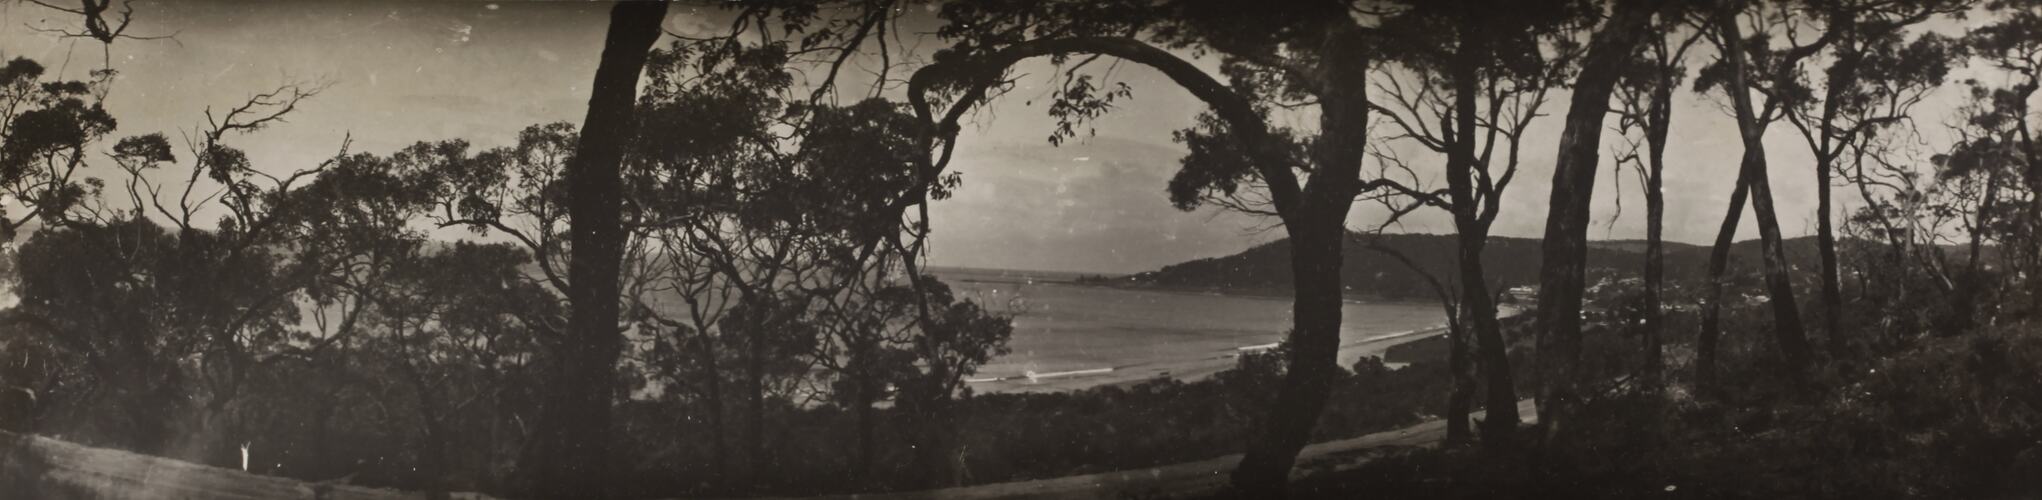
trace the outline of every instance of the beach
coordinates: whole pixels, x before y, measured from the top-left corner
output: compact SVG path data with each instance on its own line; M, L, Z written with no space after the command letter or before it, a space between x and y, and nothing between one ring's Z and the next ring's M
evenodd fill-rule
M936 274L964 296L1015 314L1015 331L1008 344L1010 352L989 362L967 380L975 393L1032 393L1067 391L1167 377L1188 381L1200 380L1236 366L1239 356L1276 347L1291 325L1289 298L1094 286L1073 283L1071 274L989 270L938 269ZM1442 334L1445 330L1445 315L1437 304L1404 302L1383 303L1351 301L1344 306L1339 363L1348 368L1363 357L1379 355L1392 346Z

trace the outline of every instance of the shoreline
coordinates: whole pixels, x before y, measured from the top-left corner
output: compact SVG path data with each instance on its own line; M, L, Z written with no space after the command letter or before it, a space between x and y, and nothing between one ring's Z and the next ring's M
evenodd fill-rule
M1148 285L1135 286L1110 283L1087 282L1075 280L1059 280L1057 281L1038 281L1038 284L1058 284L1074 286L1187 295L1216 296L1289 301L1295 299L1292 293L1253 289L1246 290ZM1438 305L1437 300L1417 299L1392 299L1381 296L1356 293L1344 293L1342 299L1345 304L1423 305Z
M1150 361L1119 366L1097 367L1018 375L977 377L964 380L980 394L1064 393L1111 386L1130 386L1166 377L1188 383L1201 381L1235 367L1240 356L1265 351L1278 345L1274 343L1230 348L1200 357ZM1402 331L1385 333L1340 343L1336 355L1336 363L1344 369L1367 356L1383 357L1392 347L1444 335L1450 325L1438 325ZM1507 319L1524 313L1524 309L1502 305L1497 318Z
M941 268L938 272L950 272L995 274L1004 279L959 279L964 283L994 283L1028 285L1055 285L1202 296L1215 296L1290 301L1295 297L1292 293L1280 289L1260 288L1245 289L1175 286L1145 284L1137 285L1124 284L1116 280L1134 275L1107 276L1102 274L1088 275L1082 273L1058 271L1039 271L969 268ZM1382 295L1349 292L1343 293L1342 302L1348 304L1423 305L1438 306L1437 299L1388 298ZM1008 272L1021 273L1065 274L1080 274L1075 278L1034 278L1027 274L1009 275ZM1104 277L1104 280L1088 280L1089 277Z

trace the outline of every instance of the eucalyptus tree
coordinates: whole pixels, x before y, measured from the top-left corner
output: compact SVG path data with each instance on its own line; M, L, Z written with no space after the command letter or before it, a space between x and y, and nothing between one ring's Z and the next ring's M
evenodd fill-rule
M1617 89L1619 128L1630 143L1627 150L1614 160L1619 166L1629 164L1639 177L1646 200L1647 235L1643 269L1644 333L1646 340L1645 364L1642 368L1648 383L1656 387L1663 383L1664 362L1663 355L1664 316L1662 302L1665 269L1664 232L1664 198L1665 152L1671 132L1674 92L1687 76L1685 57L1706 32L1697 28L1682 32L1684 13L1666 11L1649 28L1659 33L1639 45L1639 51L1628 65ZM1645 151L1640 155L1637 141L1642 141ZM1629 139L1633 130L1639 135L1639 139Z
M1796 10L1805 9L1803 16L1818 19L1824 27L1822 37L1832 39L1821 56L1830 61L1819 80L1797 68L1782 67L1776 70L1791 73L1796 77L1775 79L1774 94L1782 97L1786 118L1799 130L1815 160L1817 200L1817 241L1826 345L1831 357L1844 357L1847 343L1839 322L1843 317L1841 283L1837 263L1832 194L1835 174L1854 146L1884 128L1907 118L1908 104L1921 99L1921 90L1938 87L1955 56L1949 39L1930 32L1914 38L1907 30L1938 15L1964 12L1972 2L1963 0L1879 1L1824 0L1779 10L1782 16L1796 16ZM1813 91L1819 81L1821 93Z
M117 121L102 105L111 73L95 72L95 81L45 79L46 68L32 59L14 58L0 68L0 203L0 246L11 246L20 228L31 223L55 224L77 215L73 211L104 186L103 181L84 175L94 146L114 131Z
M1356 197L1386 187L1388 183L1361 177L1370 111L1366 97L1372 24L1381 14L1368 5L1326 2L1244 11L1231 2L1191 1L1156 5L1143 2L1052 2L1036 4L953 4L944 6L945 27L938 31L953 42L910 79L908 99L924 127L916 169L925 184L937 184L955 148L961 119L1000 90L1014 64L1041 56L1068 65L1049 112L1064 123L1051 136L1059 140L1075 130L1073 124L1108 111L1133 89L1103 86L1088 75L1068 71L1098 58L1110 57L1155 69L1211 108L1194 127L1177 134L1190 150L1168 188L1174 205L1187 209L1209 203L1275 216L1289 234L1295 295L1285 383L1233 478L1234 487L1260 495L1281 496L1297 452L1305 445L1334 382L1343 289L1339 282L1346 216ZM1308 101L1317 107L1318 130L1296 130L1273 125L1275 108ZM1195 65L1185 51L1219 56L1222 75L1216 76ZM899 215L926 200L925 196L906 197L892 208Z
M1590 211L1604 119L1610 110L1610 96L1651 20L1666 5L1650 2L1632 0L1615 2L1589 38L1574 77L1555 162L1543 242L1537 324L1537 363L1539 425L1550 432L1561 428L1561 419L1578 401L1574 368L1580 361L1581 316Z
M1380 35L1382 59L1393 64L1372 86L1378 102L1373 108L1395 126L1399 135L1445 157L1446 196L1415 191L1404 194L1419 203L1445 207L1453 216L1458 244L1458 302L1475 337L1487 387L1484 402L1487 408L1514 408L1517 400L1495 302L1496 291L1484 271L1482 257L1489 232L1502 206L1501 198L1518 172L1522 139L1552 90L1563 82L1577 45L1562 36L1566 24L1578 18L1586 4L1564 0L1534 2L1415 2L1385 19ZM1482 432L1484 445L1507 446L1519 421L1516 415L1492 411L1484 421Z
M1995 16L1996 22L1974 28L1963 37L1964 45L1973 55L2004 78L2002 86L1979 85L1979 99L1990 102L1991 115L2003 117L2007 136L1998 139L2017 153L2011 158L2021 163L2016 169L2029 195L2025 208L2020 215L2025 223L2017 225L2027 273L2026 285L2032 309L2042 310L2042 279L2034 278L2042 273L2042 146L2038 146L2035 139L2037 125L2031 122L2034 98L2042 84L2042 4L2032 0L1990 0L1983 5Z
M664 2L622 2L613 7L581 134L567 168L565 187L571 194L566 203L571 225L567 296L570 306L569 320L560 345L556 378L550 383L536 430L521 464L536 494L555 497L578 495L605 497L614 495L618 485L608 475L618 467L613 463L611 421L616 365L624 343L618 323L622 262L627 236L622 220L623 156L633 132L637 86L649 52L661 34L667 6Z
M1701 331L1697 339L1697 384L1706 391L1713 383L1724 273L1727 267L1730 247L1748 198L1751 203L1760 229L1765 277L1774 318L1773 330L1788 370L1796 371L1806 368L1814 356L1806 337L1781 240L1766 168L1767 164L1762 136L1769 125L1786 115L1786 107L1794 98L1787 94L1806 91L1795 83L1797 66L1837 39L1832 33L1805 42L1788 37L1785 48L1773 48L1774 35L1768 30L1793 18L1776 11L1787 7L1754 2L1726 2L1698 13L1696 23L1709 29L1718 58L1699 73L1694 86L1699 92L1719 88L1728 96L1744 149L1737 181L1710 256ZM1743 35L1746 18L1758 28L1749 39ZM1765 96L1763 102L1753 102L1753 91Z

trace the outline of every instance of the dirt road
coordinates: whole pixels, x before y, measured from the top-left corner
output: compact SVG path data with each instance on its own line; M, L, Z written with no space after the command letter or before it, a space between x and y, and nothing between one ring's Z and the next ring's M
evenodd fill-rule
M880 494L848 495L808 498L876 500L956 499L961 500L1080 499L1108 499L1162 497L1175 498L1196 497L1218 492L1227 482L1228 474L1242 457L1237 454L1208 460L1142 469L1026 481L999 483L926 491ZM1308 446L1300 455L1292 478L1314 473L1353 469L1377 457L1380 452L1393 447L1432 446L1443 440L1446 426L1444 420L1431 420L1411 427ZM1531 400L1522 400L1517 409L1521 418L1528 422L1537 417Z

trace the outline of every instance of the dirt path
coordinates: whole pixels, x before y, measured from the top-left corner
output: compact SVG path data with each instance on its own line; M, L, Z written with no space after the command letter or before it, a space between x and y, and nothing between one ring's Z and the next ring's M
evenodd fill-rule
M115 450L89 447L44 437L0 432L0 499L23 495L27 498L162 499L202 498L241 499L299 498L308 499L424 499L423 493L296 481ZM926 499L1114 499L1132 497L1194 497L1219 492L1240 456L1236 454L1202 461L1142 469L904 493L830 496L813 498L897 500ZM1377 457L1389 447L1432 446L1444 438L1444 421L1434 420L1402 429L1312 445L1303 450L1292 477L1355 468ZM1517 406L1522 419L1536 418L1528 399ZM455 493L453 499L490 499L485 494Z
M806 498L876 500L959 499L971 500L1056 499L1108 499L1158 497L1197 497L1219 492L1242 455L1236 454L1202 461L1140 469L1095 474L901 493L846 495ZM1353 469L1372 460L1387 447L1432 446L1444 439L1445 424L1444 420L1431 420L1407 428L1311 445L1302 452L1292 474L1294 479L1308 474ZM1532 421L1537 417L1531 400L1522 400L1517 407L1521 419Z

